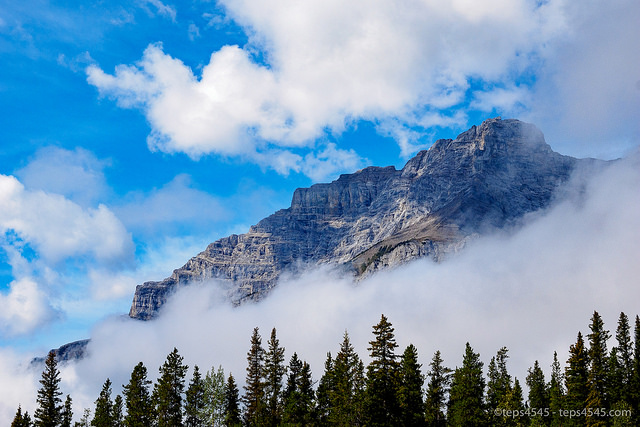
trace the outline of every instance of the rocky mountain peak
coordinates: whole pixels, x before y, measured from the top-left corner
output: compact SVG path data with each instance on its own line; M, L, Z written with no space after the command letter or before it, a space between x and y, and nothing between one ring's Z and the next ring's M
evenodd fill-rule
M359 278L422 256L438 261L462 248L467 240L488 227L502 227L515 222L525 214L548 206L557 187L568 179L579 160L555 153L546 143L542 132L533 125L512 119L504 120L498 117L471 128L454 139L439 139L427 150L420 152L399 171L392 167L369 167L351 174L343 174L335 181L295 190L290 208L280 210L251 227L246 234L229 236L214 242L163 281L145 283L137 287L130 313L131 318L146 319L153 318L172 292L194 281L218 280L227 283L229 298L235 302L259 299L268 293L283 272L304 266L324 264L339 266Z

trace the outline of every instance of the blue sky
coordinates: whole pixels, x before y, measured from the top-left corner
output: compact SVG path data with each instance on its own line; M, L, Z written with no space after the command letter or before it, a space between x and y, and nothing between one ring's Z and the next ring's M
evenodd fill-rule
M88 336L94 323L106 316L127 313L136 283L163 278L217 238L244 231L263 217L288 205L294 188L330 180L368 165L403 165L411 155L440 138L450 138L491 116L516 117L538 124L553 148L568 155L613 158L623 156L638 145L640 104L639 5L634 0L594 1L582 4L564 1L349 1L168 1L152 0L89 2L29 0L0 5L0 323L0 346L36 352Z

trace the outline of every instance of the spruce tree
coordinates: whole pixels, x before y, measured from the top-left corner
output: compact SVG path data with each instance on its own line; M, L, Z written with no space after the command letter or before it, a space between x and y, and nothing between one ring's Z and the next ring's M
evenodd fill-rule
M469 343L466 343L462 366L456 369L453 374L449 396L448 409L448 422L453 425L458 426L483 426L488 425L488 421L485 411L484 398L485 380L483 376L483 365L479 354L475 353Z
M204 380L204 400L203 417L206 421L206 425L218 426L224 424L225 414L225 394L226 390L224 369L220 365L216 371L213 367L206 373Z
M436 351L430 364L430 371L428 372L429 380L427 387L425 405L425 419L428 426L436 427L445 426L447 422L445 412L451 377L451 370L443 365L443 361L440 351Z
M288 368L287 382L284 394L283 425L307 425L312 423L313 405L314 394L311 376L310 366L298 358L297 353L294 353L290 360Z
M73 416L72 405L72 400L69 394L68 396L67 394L66 399L63 408L62 414L62 418L61 427L71 427L72 425Z
M586 407L587 399L589 394L588 371L588 355L584 345L582 334L578 332L577 340L575 344L570 346L569 357L565 371L566 393L565 403L567 410L578 411L583 411ZM585 425L586 419L581 415L570 419L565 419L567 425Z
M496 356L491 358L488 371L487 396L487 405L490 416L494 413L495 409L505 407L506 399L512 388L511 381L511 377L508 373L506 364L508 357L508 348L502 347L498 352ZM504 416L493 417L495 423L496 422L504 420Z
M362 364L353 346L350 341L348 333L345 331L340 349L332 363L328 392L329 406L328 420L335 425L358 425L362 423L362 403L364 387L361 369L362 369Z
M630 395L633 421L636 425L640 424L640 317L636 315L635 320L633 354L633 363L632 361L633 368L630 391Z
M421 371L421 366L418 362L417 348L413 344L409 344L403 353L400 363L400 384L398 394L398 399L400 407L400 423L405 426L425 426L425 407L423 395L424 376Z
M114 400L112 417L113 423L113 427L122 427L124 424L124 406L123 399L121 395L117 395Z
M253 330L251 341L251 346L247 356L248 365L246 369L247 373L246 378L246 384L244 387L245 392L243 398L243 402L245 407L244 416L244 423L248 426L260 426L264 425L266 408L263 377L264 377L264 350L262 346L262 342L258 327Z
M50 351L45 361L45 367L40 381L41 387L38 391L36 403L38 405L34 413L34 425L37 427L56 427L61 424L63 407L61 397L62 393L59 388L60 380L60 373L58 369L54 351Z
M31 424L28 412L22 413L22 410L20 404L15 415L10 427L30 427Z
M183 364L183 357L179 355L178 351L175 347L159 370L160 376L155 386L153 394L153 400L155 404L156 414L156 418L158 427L179 427L183 426L183 419L182 404L186 373L189 367Z
M95 427L111 427L113 423L113 402L111 398L112 389L111 388L111 382L108 377L105 382L98 398L95 402L95 409L94 416L90 424Z
M591 332L588 336L590 346L588 353L590 365L588 376L588 381L589 391L586 404L586 408L592 415L587 417L586 421L588 426L602 426L606 425L606 413L601 413L601 409L607 411L610 407L608 399L607 376L607 370L609 366L608 360L607 341L610 337L609 331L605 330L603 320L595 310L590 323Z
M366 414L368 418L368 425L398 425L400 410L398 399L399 377L399 365L395 351L397 346L392 325L383 314L379 323L373 327L374 340L369 342L369 348L371 361L367 368Z
M549 425L553 427L561 426L564 420L560 415L561 410L565 409L565 390L563 385L564 379L559 361L558 362L557 352L554 351L553 361L551 367L551 378L548 386L549 394L549 398L550 420Z
M127 427L145 427L151 425L154 418L154 411L149 390L149 386L152 382L147 379L147 370L143 363L139 362L133 369L129 383L123 386L123 393L125 401L126 415L124 418L124 425Z
M235 427L241 425L241 420L239 406L239 392L234 378L232 374L230 374L227 381L225 389L224 406L224 425L228 427Z
M522 389L517 378L513 381L513 386L510 387L505 397L499 406L504 412L511 414L519 414L516 416L503 416L496 421L499 421L495 425L519 427L529 426L529 418L524 410L525 408Z
M205 404L205 385L197 365L195 364L192 379L186 391L185 406L184 410L185 426L188 427L202 427L206 425L205 412L204 414ZM220 422L212 424L215 425L220 425Z
M533 367L528 369L528 374L526 378L526 383L529 390L528 395L528 405L532 413L533 425L547 425L547 421L549 421L551 416L550 405L549 390L542 370L537 360L536 360Z
M276 333L276 329L273 327L268 344L268 349L265 355L264 376L264 389L266 405L267 405L266 412L265 426L279 426L282 416L282 384L286 369L284 365L285 357L284 355L285 349L280 346Z
M329 418L331 414L332 405L331 402L331 394L334 387L334 377L333 366L334 362L329 351L325 360L323 376L320 378L316 393L316 401L315 418L319 423L321 425L325 425L329 423Z

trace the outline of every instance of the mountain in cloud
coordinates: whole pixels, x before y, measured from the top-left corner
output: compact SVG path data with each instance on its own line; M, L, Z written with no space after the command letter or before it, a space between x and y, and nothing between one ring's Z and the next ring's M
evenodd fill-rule
M569 158L552 151L538 127L513 119L505 120L495 118L473 127L456 138L438 140L427 150L420 152L399 171L392 167L368 167L352 174L341 175L336 181L295 190L290 208L280 210L251 227L248 233L226 237L214 242L167 278L158 282L147 282L137 287L129 316L143 321L156 317L169 296L178 289L195 282L211 281L224 287L230 300L235 303L262 298L273 288L284 273L293 273L305 266L330 265L343 268L357 279L383 268L393 267L419 257L430 257L437 261L464 247L467 241L486 231L517 225L525 215L548 207L560 185L566 182L578 165L591 165L594 160Z

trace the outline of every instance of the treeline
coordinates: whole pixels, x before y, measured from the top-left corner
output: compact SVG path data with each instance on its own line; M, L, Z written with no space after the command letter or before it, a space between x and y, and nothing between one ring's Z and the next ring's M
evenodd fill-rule
M621 312L615 334L616 345L608 352L607 343L611 336L598 313L594 311L586 338L580 333L569 349L569 356L563 370L555 352L548 380L537 360L528 371L525 381L529 393L525 400L521 383L510 375L507 367L508 349L503 347L491 358L486 375L479 355L467 342L461 367L447 369L439 351L435 352L426 372L418 361L418 350L411 344L399 355L392 325L384 315L373 328L373 338L368 348L371 361L366 367L352 345L346 331L337 355L327 354L323 373L318 382L313 380L310 366L294 353L286 366L283 348L273 328L265 349L258 328L253 329L248 353L245 383L242 396L233 375L225 376L223 368L211 369L203 375L195 365L190 382L186 383L188 367L175 348L167 357L154 384L147 377L147 369L141 361L134 367L128 384L123 385L122 395L112 396L111 380L106 380L92 410L85 408L82 419L73 426L119 427L236 426L582 426L639 426L638 408L640 401L640 318L636 315L633 341L628 317ZM33 418L19 407L11 426L72 426L72 399L68 395L63 403L55 355L52 351L46 360Z

